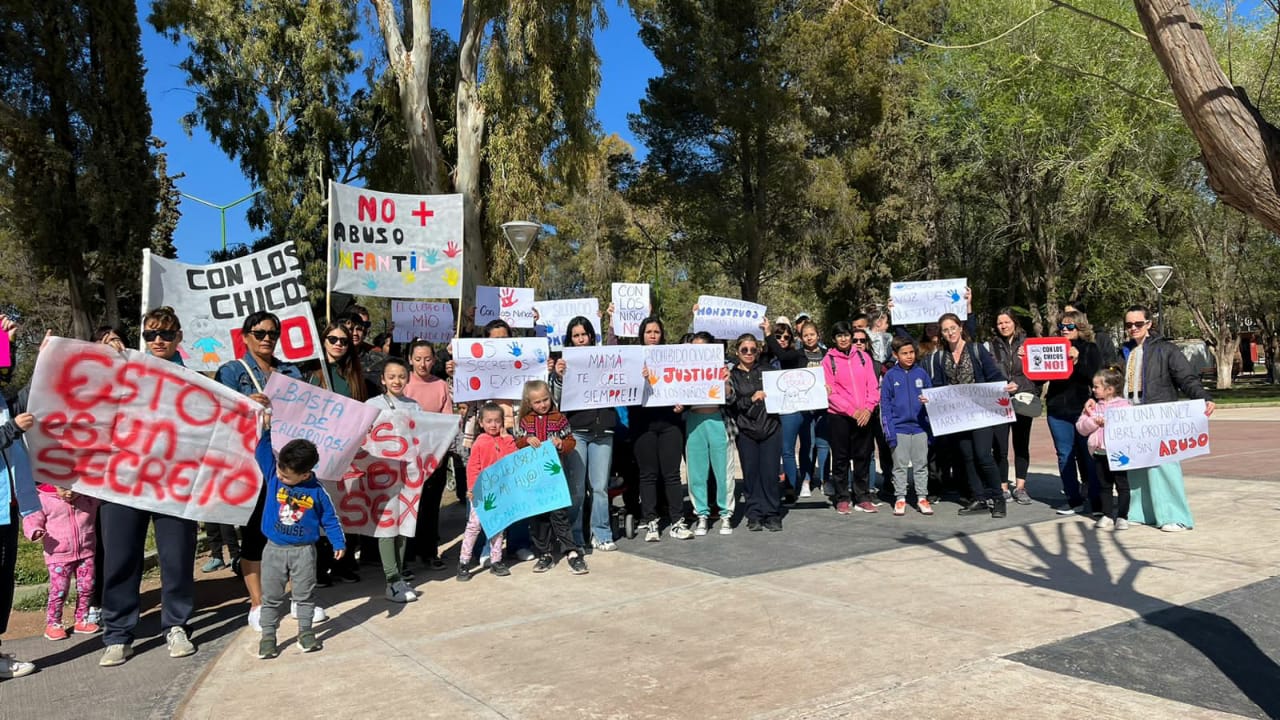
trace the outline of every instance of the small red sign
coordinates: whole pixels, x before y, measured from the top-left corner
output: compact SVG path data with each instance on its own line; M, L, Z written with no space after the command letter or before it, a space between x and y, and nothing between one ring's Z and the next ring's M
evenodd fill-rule
M1024 341L1022 347L1024 351L1022 360L1023 372L1027 378L1038 381L1067 379L1073 371L1073 364L1069 356L1070 343L1069 339L1058 337L1050 338L1029 338Z

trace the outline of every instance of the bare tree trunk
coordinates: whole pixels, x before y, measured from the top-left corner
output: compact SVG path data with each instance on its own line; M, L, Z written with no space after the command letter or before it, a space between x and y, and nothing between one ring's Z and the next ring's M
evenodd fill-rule
M85 284L87 280L87 271L83 258L77 250L69 255L67 263L67 276L72 325L72 337L83 340L88 340L93 329L92 322L88 309L89 301L88 292Z
M1239 351L1240 341L1238 333L1227 336L1226 342L1220 342L1214 346L1214 353L1216 364L1216 389L1231 389L1233 382L1233 374L1235 358Z
M435 132L433 112L429 102L429 77L431 57L430 14L430 0L412 0L411 14L405 26L412 29L411 48L405 48L405 38L400 29L392 0L372 0L382 32L390 67L397 81L402 116L408 136L410 157L420 193L440 193L446 191L444 161Z
M483 199L480 192L486 110L480 97L479 61L484 28L488 21L475 0L464 0L459 46L459 69L456 88L456 125L458 148L458 157L454 180L455 189L463 194L464 210L464 253L465 263L463 297L473 297L476 281L485 277L485 250L482 231Z

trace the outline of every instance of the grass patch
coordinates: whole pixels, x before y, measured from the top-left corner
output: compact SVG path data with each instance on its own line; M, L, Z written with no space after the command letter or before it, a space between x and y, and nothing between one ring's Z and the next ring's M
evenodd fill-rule
M15 582L17 586L47 584L49 579L43 552L43 542L33 542L20 535L18 545L15 572ZM155 549L154 526L148 525L145 548L148 553Z
M1280 385L1271 385L1264 382L1248 380L1243 381L1237 380L1230 389L1222 390L1214 388L1211 380L1205 387L1218 405L1233 405L1272 402L1280 402Z

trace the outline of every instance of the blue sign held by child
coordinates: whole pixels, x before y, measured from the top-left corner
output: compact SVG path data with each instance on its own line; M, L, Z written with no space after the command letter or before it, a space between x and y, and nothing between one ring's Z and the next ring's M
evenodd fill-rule
M516 521L568 506L570 502L567 479L558 453L552 443L542 443L538 448L528 447L501 459L480 474L473 490L473 505L486 535L492 537Z

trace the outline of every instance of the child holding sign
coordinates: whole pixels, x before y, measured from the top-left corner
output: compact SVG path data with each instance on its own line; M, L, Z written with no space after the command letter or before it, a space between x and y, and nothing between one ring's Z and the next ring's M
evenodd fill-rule
M1127 472L1110 470L1105 445L1105 416L1108 409L1129 406L1129 401L1122 397L1124 378L1117 369L1109 367L1096 372L1092 381L1092 390L1096 400L1087 401L1075 429L1082 435L1087 435L1087 447L1094 456L1102 487L1100 508L1102 513L1094 526L1098 529L1124 530L1128 528L1128 515L1130 503L1130 488ZM1118 507L1114 507L1113 488L1118 496ZM1111 517L1114 508L1115 519Z
M471 448L467 469L468 503L474 503L474 488L481 473L504 456L514 453L517 449L513 438L504 432L505 414L502 407L492 402L483 405L478 412L478 421L483 432L475 440ZM469 567L473 550L481 529L481 523L475 509L471 506L461 545L457 580L468 581L471 577ZM500 532L490 539L491 573L501 577L510 575L510 571L502 561L505 542L505 532Z
M515 428L515 441L517 448L537 447L543 442L551 442L562 457L570 455L574 451L575 439L568 419L555 408L549 384L536 380L525 383L517 422ZM529 523L534 549L539 559L532 570L538 574L553 568L556 556L564 556L573 574L580 575L589 572L581 551L573 542L568 507L530 517Z

